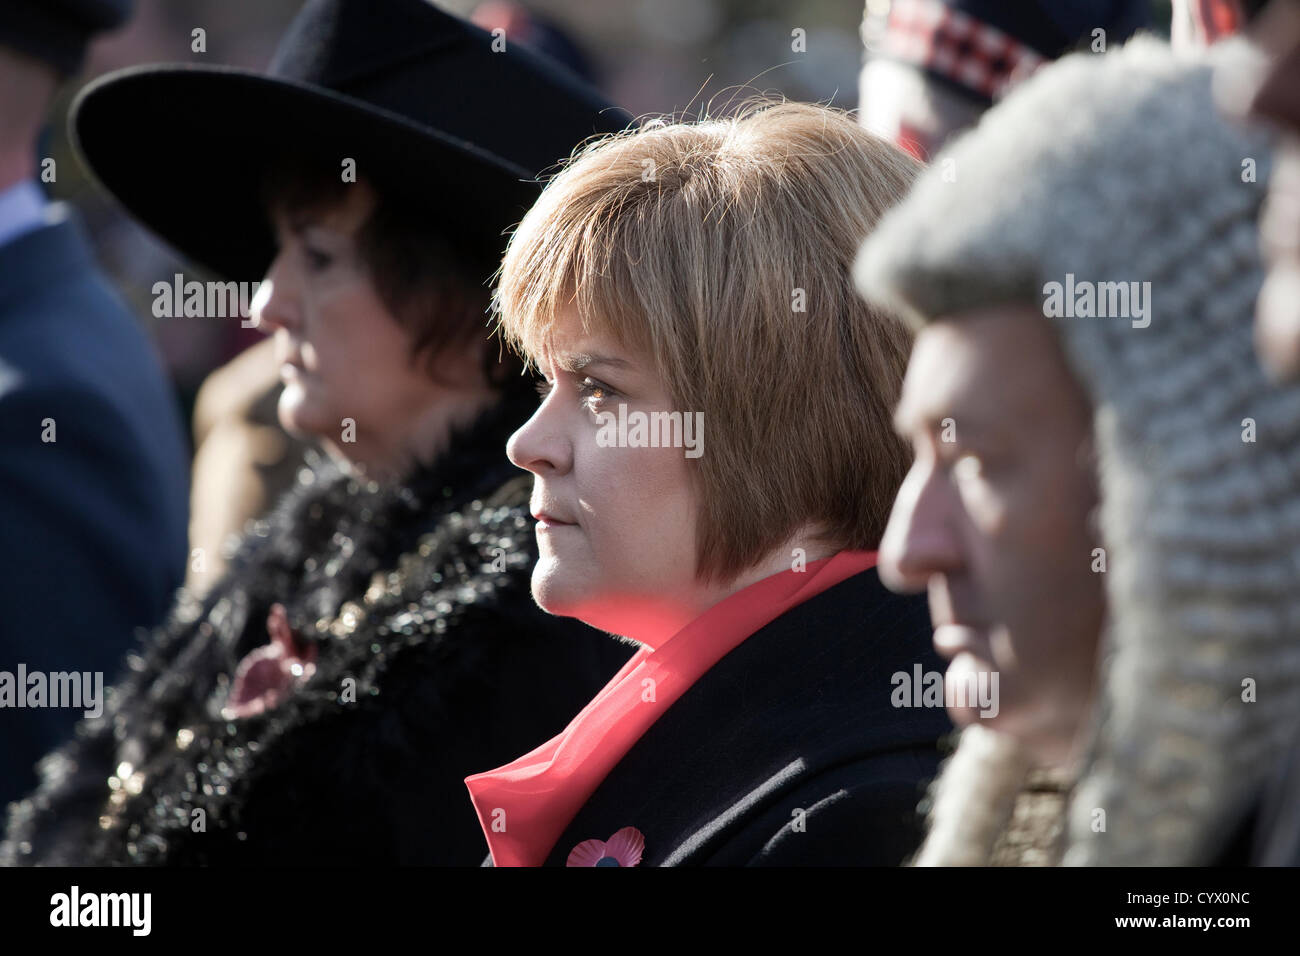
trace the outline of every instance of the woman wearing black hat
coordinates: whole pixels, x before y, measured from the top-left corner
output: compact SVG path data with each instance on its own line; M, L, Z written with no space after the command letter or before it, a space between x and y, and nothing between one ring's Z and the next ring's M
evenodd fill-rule
M629 652L601 634L543 614L529 596L528 572L535 558L523 484L504 456L505 441L536 404L484 343L485 288L504 232L533 199L535 175L589 135L620 126L628 119L549 65L515 49L493 53L490 36L418 0L325 0L308 4L285 38L269 76L221 68L145 68L117 74L84 91L73 111L77 143L100 181L140 219L194 259L233 279L264 276L253 311L276 337L286 383L279 414L286 426L318 436L336 457L304 470L294 491L245 538L227 576L200 601L182 593L168 623L142 647L100 718L82 723L76 740L46 760L40 790L14 807L0 861L52 863L478 863L482 838L460 782L466 773L542 742L618 668ZM154 143L163 116L174 142L145 163L139 144ZM231 154L223 115L236 116L250 147Z

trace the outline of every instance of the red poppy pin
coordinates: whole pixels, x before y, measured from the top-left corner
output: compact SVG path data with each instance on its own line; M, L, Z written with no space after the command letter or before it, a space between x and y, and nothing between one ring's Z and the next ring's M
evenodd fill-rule
M611 836L608 841L592 839L577 844L568 856L566 866L573 867L599 867L603 866L624 867L633 867L639 864L644 850L644 835L634 827L624 827Z
M317 650L314 644L299 641L291 631L285 607L278 603L271 607L267 622L269 643L250 651L237 666L227 702L222 711L223 719L232 720L252 716L276 707L288 697L294 686L308 679L314 674Z

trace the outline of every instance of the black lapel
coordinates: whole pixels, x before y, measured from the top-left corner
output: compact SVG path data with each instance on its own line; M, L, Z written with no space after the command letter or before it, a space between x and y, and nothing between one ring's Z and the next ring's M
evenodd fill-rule
M882 587L874 568L850 578L791 611L754 634L712 668L661 716L600 785L558 840L545 864L563 866L572 848L586 839L607 840L618 829L634 825L647 840L642 865L701 862L774 796L821 770L878 752L930 745L951 727L942 709L893 708L891 675L920 663L925 670L944 669L931 647L931 630L924 598L896 596ZM698 845L680 849L693 835ZM712 831L701 843L697 834Z

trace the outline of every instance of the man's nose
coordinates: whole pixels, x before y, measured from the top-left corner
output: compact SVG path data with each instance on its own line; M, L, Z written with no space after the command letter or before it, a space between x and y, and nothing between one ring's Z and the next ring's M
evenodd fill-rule
M955 490L937 469L916 464L901 486L880 546L879 571L882 582L892 590L901 593L916 593L924 590L933 575L950 572L960 566L961 558L954 528L958 505Z

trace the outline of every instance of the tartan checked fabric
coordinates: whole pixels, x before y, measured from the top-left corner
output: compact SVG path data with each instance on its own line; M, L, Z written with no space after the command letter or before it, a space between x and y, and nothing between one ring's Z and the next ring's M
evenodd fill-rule
M1045 57L1008 34L938 0L894 0L890 7L887 26L878 48L879 53L925 68L991 99L996 99L1048 61Z

